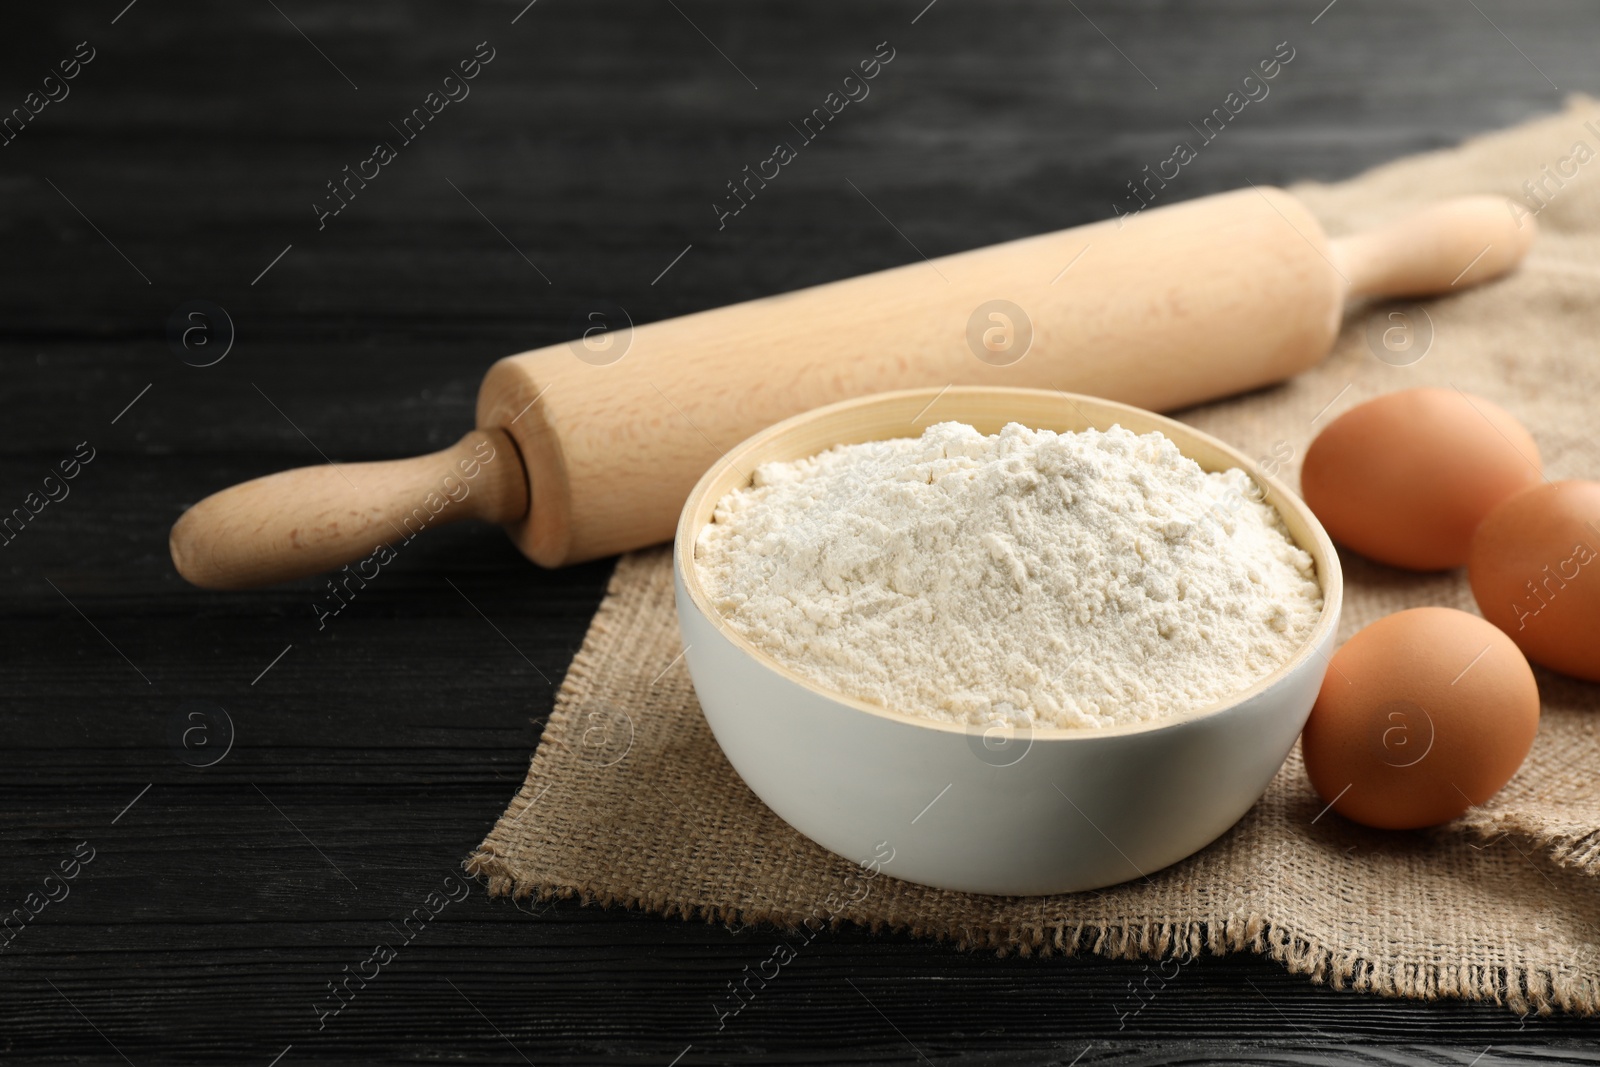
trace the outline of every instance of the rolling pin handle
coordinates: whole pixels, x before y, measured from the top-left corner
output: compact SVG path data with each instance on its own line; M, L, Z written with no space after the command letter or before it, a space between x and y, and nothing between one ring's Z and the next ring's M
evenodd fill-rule
M249 588L318 574L370 559L380 567L423 529L469 518L498 523L515 522L529 511L529 483L517 447L502 429L473 430L448 449L406 460L315 466L277 473L222 490L198 503L181 516L170 533L169 546L175 566L184 578L202 588L229 590Z
M1349 282L1348 297L1415 297L1444 294L1499 277L1522 263L1538 232L1532 212L1503 196L1480 195L1448 199L1374 229L1333 241L1331 251L1334 265Z

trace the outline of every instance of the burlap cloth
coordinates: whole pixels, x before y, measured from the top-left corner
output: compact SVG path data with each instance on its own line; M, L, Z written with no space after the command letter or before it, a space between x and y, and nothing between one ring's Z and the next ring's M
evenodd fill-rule
M1332 986L1398 996L1495 1001L1517 1011L1600 1011L1600 687L1539 670L1543 715L1532 753L1516 778L1487 804L1443 828L1413 834L1369 831L1324 811L1294 752L1263 799L1224 837L1195 856L1142 881L1095 892L1039 898L990 897L938 891L864 872L799 835L757 800L727 763L700 714L682 659L666 548L625 555L562 687L521 791L467 865L497 894L581 900L733 922L852 923L1005 951L1177 956L1250 950ZM1596 406L1600 393L1600 161L1576 163L1575 144L1600 151L1600 103L1579 98L1565 112L1442 151L1396 161L1346 182L1295 188L1335 235L1451 194L1497 192L1537 207L1541 237L1527 265L1508 279L1427 303L1434 336L1426 354L1375 356L1367 328L1392 308L1355 309L1327 362L1281 387L1182 413L1181 418L1258 456L1288 444L1297 462L1316 431L1342 410L1385 392L1418 385L1452 386L1491 398L1519 417L1539 442L1550 477L1600 477ZM1430 603L1476 611L1464 572L1418 577L1343 554L1347 596L1341 639L1389 612ZM1530 200L1523 183L1545 181L1539 200Z

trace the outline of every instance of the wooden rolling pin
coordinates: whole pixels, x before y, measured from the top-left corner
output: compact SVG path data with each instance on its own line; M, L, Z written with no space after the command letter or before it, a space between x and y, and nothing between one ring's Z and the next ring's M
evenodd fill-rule
M503 524L524 554L546 567L592 559L668 539L688 491L724 450L778 419L845 398L891 389L976 384L1059 388L1165 411L1278 382L1316 363L1329 351L1349 297L1431 295L1496 277L1519 263L1535 236L1531 218L1519 225L1504 198L1484 196L1446 201L1380 229L1331 241L1300 200L1276 188L1252 188L1141 212L1138 216L1055 232L508 357L491 367L478 393L476 430L445 451L402 461L317 466L275 474L218 492L188 510L173 527L169 544L178 572L199 587L249 588L382 557L425 528L470 517Z

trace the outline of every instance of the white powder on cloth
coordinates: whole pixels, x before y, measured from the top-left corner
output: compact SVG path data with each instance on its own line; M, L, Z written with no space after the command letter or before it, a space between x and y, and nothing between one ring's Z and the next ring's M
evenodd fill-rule
M703 584L728 626L791 669L825 688L904 713L959 723L1097 727L1146 721L1199 708L1248 687L1287 661L1308 636L1322 609L1312 558L1292 542L1280 518L1242 470L1206 473L1161 433L1033 431L1013 422L993 437L957 422L929 426L920 437L839 446L808 459L762 465L750 485L727 494L698 538L695 558Z

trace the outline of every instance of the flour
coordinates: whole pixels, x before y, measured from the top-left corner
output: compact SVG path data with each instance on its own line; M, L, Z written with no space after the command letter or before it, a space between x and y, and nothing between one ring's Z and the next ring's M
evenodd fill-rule
M1206 473L1161 433L1033 431L1013 423L992 437L958 422L930 426L921 437L840 446L808 459L760 466L751 485L726 495L696 542L696 564L708 594L728 626L792 670L825 688L904 713L957 723L1095 727L1142 722L1202 707L1248 687L1288 660L1315 626L1323 604L1313 565L1242 470Z

